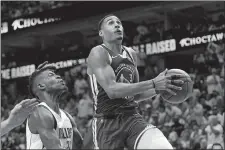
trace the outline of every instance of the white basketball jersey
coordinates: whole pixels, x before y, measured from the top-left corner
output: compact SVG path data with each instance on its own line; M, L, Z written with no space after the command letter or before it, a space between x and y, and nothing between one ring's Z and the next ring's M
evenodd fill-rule
M40 105L45 106L53 115L54 116L57 123L57 126L56 131L60 140L61 144L61 147L64 149L72 149L73 134L73 130L72 125L70 120L64 112L60 109L61 117L49 107L46 103L43 102L38 105ZM46 149L43 144L39 135L40 134L35 134L31 133L31 132L28 125L28 121L27 120L26 129L26 149Z

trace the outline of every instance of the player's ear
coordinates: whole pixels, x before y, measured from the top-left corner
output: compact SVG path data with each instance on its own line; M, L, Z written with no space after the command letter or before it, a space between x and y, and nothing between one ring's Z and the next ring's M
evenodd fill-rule
M40 90L44 90L46 88L45 84L40 83L39 82L38 87Z
M103 33L101 29L99 32L99 36L102 37L103 35Z

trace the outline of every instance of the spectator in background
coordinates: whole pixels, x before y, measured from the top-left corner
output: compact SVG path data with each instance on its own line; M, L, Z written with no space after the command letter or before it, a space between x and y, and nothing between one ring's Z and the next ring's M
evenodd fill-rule
M185 30L186 28L186 33L185 31L186 36L189 36L193 34L193 31L191 22L187 22L189 23L186 23L185 28L186 26Z
M68 99L69 100L65 102L65 106L66 105L64 109L64 110L73 116L77 116L77 104L78 106L77 102L78 103L75 97L76 96L70 95Z
M159 28L157 31L157 27L159 27L155 24L153 24L149 26L149 33L151 34L148 35L150 39L149 43L150 42L153 42L161 40L160 39L160 33L158 32Z
M173 131L175 131L180 138L181 134L185 127L184 128L184 124L180 123L182 122L180 118L180 116L175 116L173 119L173 123L172 127Z
M189 104L188 104L186 100L185 102L181 103L179 107L180 108L182 112L182 116L183 118L187 118L190 112Z
M203 91L207 89L207 86L206 85L204 76L198 75L197 75L194 81L194 85L193 88L198 89L201 91Z
M165 106L164 105L160 105L158 109L159 109L158 119L158 123L160 127L164 125L166 117L167 113L166 115Z
M202 104L200 104L198 100L200 96L200 91L197 89L195 89L192 96L190 100L190 115L189 113L190 117L190 120L196 120L196 121L199 126L203 126L207 123L203 115L203 108Z
M94 112L93 108L93 104L92 100L89 95L88 92L85 92L83 95L82 99L80 100L77 107L78 107L78 112L77 116L81 118L90 118L91 115L92 117Z
M196 73L194 72L194 68L190 68L189 72L189 76L190 76L192 81L194 81L196 77ZM194 55L194 57L195 57L195 56Z
M207 149L207 141L206 137L202 136L200 139L200 149Z
M167 114L172 118L176 118L174 117L182 115L182 111L176 106L168 103L166 102L165 101L165 106Z
M69 90L70 90L71 90L73 85L72 84L72 80L70 74L70 72L69 71L65 71L64 74L64 79ZM70 91L70 92L71 92L72 91Z
M146 25L144 24L140 24L142 25L138 25L137 28L138 35L135 36L133 40L133 44L138 44L142 43L149 42L151 41L150 36L149 30L148 29Z
M211 116L209 116L209 118L213 116L216 116L219 123L222 125L224 124L224 116L222 114L222 110L218 108L219 107L215 105L214 107L213 105Z
M154 72L152 67L149 65L148 64L145 68L144 72L145 78L145 80L150 79L154 76Z
M87 82L83 77L81 73L79 72L76 77L75 81L74 82L74 89L73 94L78 97L79 100L82 96L82 94L84 94L86 89L88 88L88 83Z
M200 141L202 134L203 131L202 130L199 125L198 125L196 121L192 121L190 124L191 128L190 141L191 145L194 147L195 147L199 144L200 147Z
M223 45L225 45L222 41L218 41L217 43L212 42L208 44L207 48L207 52L208 50L211 54L215 54L217 57L220 64L223 64L224 60L223 59L224 50L225 46Z
M148 121L148 123L149 123L155 126L158 126L158 119L159 121L158 117L159 117L157 112L153 112L150 117Z
M220 143L224 148L223 137L223 128L219 122L217 118L217 116L210 116L209 119L209 124L205 129L205 131L207 135L207 147L211 147L214 143Z
M168 139L172 146L174 147L178 144L177 143L179 136L177 135L177 131L176 133L173 129L169 134Z
M220 82L220 78L217 74L217 72L216 68L212 68L211 71L211 75L208 75L206 80L207 84L207 88L208 94L212 94L214 90L215 91L216 91L220 93L221 95L222 93L222 88Z
M191 144L190 146L190 137L189 139L190 135L189 130L185 129L187 130L184 130L181 134L181 136L179 140L179 143L181 147L181 149L186 149L190 148Z
M197 53L199 54L195 54L193 58L193 61L196 69L198 69L198 71L202 73L206 73L207 72L206 61L203 53Z
M219 66L219 62L216 52L215 54L215 50L212 48L211 47L213 46L208 46L206 52L205 50L205 54L204 58L205 56L205 61L207 65L211 68L218 68Z

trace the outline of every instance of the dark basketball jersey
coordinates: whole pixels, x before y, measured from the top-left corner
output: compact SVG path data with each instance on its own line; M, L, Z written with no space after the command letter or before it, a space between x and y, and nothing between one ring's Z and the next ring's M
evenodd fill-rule
M134 97L133 96L129 96L121 98L114 99L110 99L105 91L96 80L95 75L90 75L90 79L94 100L95 110L97 114L108 114L115 113L129 107L133 108L137 107L137 102L133 101ZM103 45L101 45L109 54L111 58L111 66L113 69L115 73L116 77L116 82L130 83L134 83L138 81L136 81L137 71L136 73L135 68L134 61L132 55L128 50L128 48L124 47L122 49L122 55L118 54L116 54L112 51Z

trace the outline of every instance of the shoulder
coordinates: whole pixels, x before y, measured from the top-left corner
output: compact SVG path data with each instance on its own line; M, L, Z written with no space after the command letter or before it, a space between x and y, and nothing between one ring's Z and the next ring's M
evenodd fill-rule
M124 47L132 56L135 62L136 64L137 62L137 58L138 52L133 49L134 48L124 46Z
M52 114L46 107L39 105L33 112L30 116L28 120L29 120L29 128L33 129L44 128L54 128L54 122L55 122L54 118Z
M110 64L110 61L108 52L106 50L102 49L104 48L100 45L97 46L92 48L87 59L88 71L90 68L93 69L97 68L107 65L105 64Z
M93 47L90 52L88 57L88 61L92 60L90 59L100 58L108 55L106 55L107 53L107 51L103 49L104 48L100 45L96 45L98 46Z
M123 46L124 48L132 54L135 55L137 55L137 53L133 48L125 46Z

